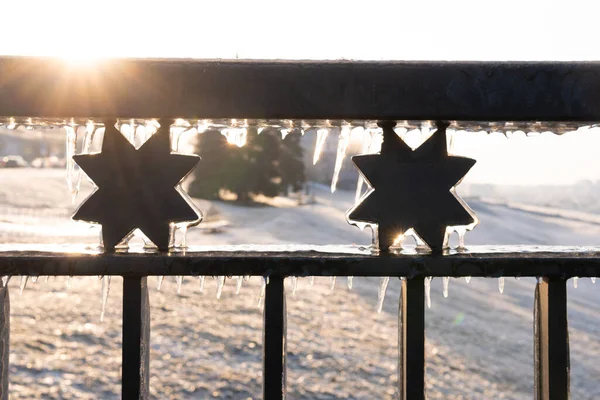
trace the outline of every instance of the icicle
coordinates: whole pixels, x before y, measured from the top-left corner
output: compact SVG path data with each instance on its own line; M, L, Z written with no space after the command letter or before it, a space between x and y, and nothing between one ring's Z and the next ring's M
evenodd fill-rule
M282 140L284 140L291 131L291 129L283 128L282 129L281 127L280 132L282 136Z
M330 279L330 290L333 291L335 287L336 281L336 276L331 276Z
M295 296L296 291L298 283L298 277L294 276L291 277L292 287L292 296Z
M2 276L2 279L3 287L6 287L7 285L10 280L10 276Z
M267 280L268 278L267 277L263 277L258 301L257 307L261 307L263 300L265 296L266 290Z
M100 321L102 322L104 318L106 306L110 289L110 286L111 276L107 275L103 277L102 281L101 306L101 310Z
M465 276L465 280L467 284L471 281L471 276Z
M313 164L314 166L318 162L325 143L327 136L330 130L326 128L322 128L317 130L317 139L315 147L315 149L313 157Z
M36 275L32 275L31 278L32 283L36 283L38 279L38 276Z
M95 132L95 128L94 124L90 121L86 125L86 129L84 137L83 142L82 154L90 154ZM73 202L75 201L78 194L80 190L82 178L84 174L83 170L80 168L78 172L77 180L75 190L73 194Z
M314 284L314 276L310 276L309 278L309 282L312 287Z
M505 279L504 277L500 277L499 279L498 277L498 289L501 294L503 293L505 284Z
M177 289L177 293L179 294L181 293L181 289L183 280L183 276L176 276Z
M459 241L457 249L465 249L465 241L466 229L462 227L458 228L456 228L455 231L457 232Z
M430 296L431 290L431 283L432 277L425 277L424 283L425 293L426 303L428 308L431 308L431 294Z
M339 137L337 152L334 170L331 186L331 192L335 193L339 176L344 160L346 156L346 153L350 139L350 126L344 126L341 130Z
M68 125L64 127L66 131L66 175L67 185L73 201L74 202L76 194L75 187L73 183L73 178L75 167L75 163L72 157L76 154L77 136L75 129L71 126Z
M157 290L160 291L161 289L164 278L164 276L157 276Z
M389 282L390 277L382 277L379 288L378 294L377 313L381 313L385 297L385 296Z
M573 277L573 287L576 288L578 287L578 277Z
M70 274L68 277L67 275L66 282L66 288L69 289L71 288L71 283L73 282L71 282L73 277Z
M355 204L358 204L360 201L362 193L362 189L364 182L363 176L359 174L356 190L355 197Z
M219 299L220 299L225 282L225 276L218 276L217 279L217 285L216 298Z
M49 276L46 276L45 281L45 283L48 283L49 279Z
M174 248L175 246L176 238L176 234L178 227L175 223L169 223L169 241L168 248Z
M8 119L6 127L7 129L12 130L16 128L17 126L15 119L12 117Z
M200 293L203 293L204 289L205 276L199 276L199 286Z
M247 140L247 128L227 128L220 131L227 139L228 143L236 145L238 147L242 147L246 144Z
M591 277L591 280L594 285L596 282L596 277Z
M353 285L353 277L348 275L347 280L348 289L352 289Z
M174 153L179 151L179 146L180 138L182 135L186 130L185 128L177 127L171 127L170 132L170 141L171 149Z
M20 294L22 294L27 285L28 277L27 275L22 275L20 281Z
M242 276L238 276L237 279L236 287L236 291L235 294L237 295L239 294L244 280Z
M183 248L187 248L186 239L188 229L188 225L186 224L184 224L180 226L179 229L181 233L181 238L180 247Z
M376 151L379 151L381 146L381 139L378 147L376 142L375 144L374 135L377 129L364 129L363 134L362 147L361 154L370 154ZM362 193L362 189L364 182L364 180L361 174L359 174L356 190L355 197L355 204L359 203ZM379 147L379 150L376 148Z
M446 298L448 297L448 293L449 277L444 277L442 278L443 286L443 294L444 298Z
M448 151L449 154L454 154L454 147L456 131L452 130L446 130L446 133L449 138Z

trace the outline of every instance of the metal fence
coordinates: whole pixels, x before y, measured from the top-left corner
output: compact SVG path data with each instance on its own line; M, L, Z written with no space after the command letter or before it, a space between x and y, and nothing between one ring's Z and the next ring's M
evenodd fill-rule
M35 118L59 121L70 118L258 119L267 124L273 120L384 120L483 121L481 125L507 121L525 125L540 121L550 127L570 127L600 120L600 63L561 63L291 62L156 60L106 61L84 71L70 69L57 59L0 57L0 115L17 119ZM119 275L124 277L123 308L122 399L148 398L150 334L147 276L178 275L210 276L251 275L267 277L264 314L264 399L286 398L286 315L284 279L295 276L380 276L402 278L399 323L399 391L402 399L425 399L425 278L475 276L485 277L524 276L538 277L534 310L536 399L567 399L569 395L569 357L566 280L572 277L600 277L600 248L557 248L495 247L450 254L369 254L349 248L289 248L285 251L259 246L253 249L233 247L216 251L189 249L186 253L94 254L6 250L0 252L0 276L27 275ZM8 343L2 343L2 398L8 398ZM8 289L4 287L0 331L9 329Z

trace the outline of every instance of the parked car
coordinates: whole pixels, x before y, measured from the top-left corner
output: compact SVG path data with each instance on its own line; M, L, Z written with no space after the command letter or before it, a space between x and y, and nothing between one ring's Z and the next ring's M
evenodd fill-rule
M12 155L8 156L6 156L2 158L0 162L0 166L3 168L21 168L28 167L29 165L22 156Z
M48 157L43 157L34 159L31 163L31 166L35 168L64 168L66 165L66 160L63 158L59 158L55 156Z

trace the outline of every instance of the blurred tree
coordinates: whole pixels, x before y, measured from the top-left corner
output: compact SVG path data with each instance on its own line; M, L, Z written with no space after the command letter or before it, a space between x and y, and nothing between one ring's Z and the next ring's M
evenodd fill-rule
M248 154L246 158L248 165L246 169L245 185L238 185L238 190L231 190L238 194L238 199L247 200L250 194L262 194L268 197L273 197L278 195L280 190L281 178L279 167L279 161L281 150L281 142L277 131L266 129L259 134L254 126L248 128L247 145L239 150L243 153Z
M218 199L220 189L223 188L227 177L227 168L229 168L232 150L227 142L227 138L218 131L207 131L197 136L196 153L200 155L201 161L193 172L194 178L189 187L188 191L191 196L206 199Z
M195 172L195 178L188 189L191 196L209 199L218 199L220 190L225 189L235 194L239 202L247 202L251 200L253 195L261 194L270 197L276 196L282 192L282 188L291 185L296 190L300 189L304 180L304 166L301 160L302 152L298 139L287 142L280 140L278 130L267 129L258 134L256 127L248 127L246 144L241 148L229 143L226 137L216 131L205 132L199 135L197 145L197 153L203 158Z
M289 134L283 139L279 165L281 173L282 183L282 194L287 195L290 187L294 193L301 190L306 180L303 158L303 149L300 142L302 137L300 132L294 132Z

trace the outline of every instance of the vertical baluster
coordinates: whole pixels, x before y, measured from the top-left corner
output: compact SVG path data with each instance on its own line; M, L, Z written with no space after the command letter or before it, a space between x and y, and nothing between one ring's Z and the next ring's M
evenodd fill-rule
M399 345L399 391L401 400L408 400L425 399L425 306L424 277L409 279L403 279L399 307L399 331L398 335Z
M266 287L264 314L263 359L263 398L268 400L275 399L285 399L286 394L286 306L284 284L284 277L276 276L271 276Z
M536 285L534 305L534 338L535 398L539 400L565 400L569 398L570 384L570 373L567 304L567 295L566 280L558 278L544 278Z
M150 339L150 314L149 299L147 287L147 278L131 277L123 277L123 332L122 355L122 399L149 399L149 361Z
M8 400L9 396L8 392L9 382L9 353L10 319L10 307L9 290L7 286L4 286L2 278L0 280L0 364L0 400Z

